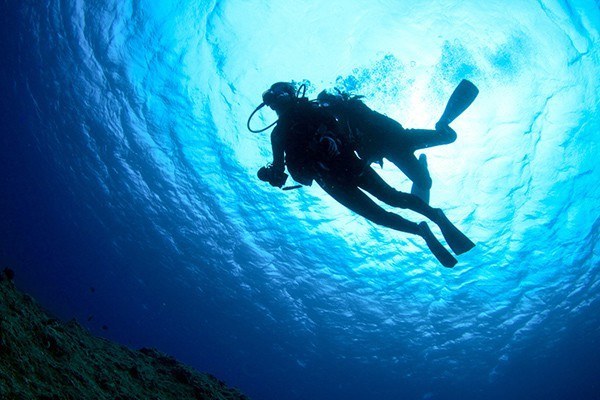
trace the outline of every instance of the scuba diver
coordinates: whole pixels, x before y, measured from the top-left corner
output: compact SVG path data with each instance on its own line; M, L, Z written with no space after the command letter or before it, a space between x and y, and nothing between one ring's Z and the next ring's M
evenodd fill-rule
M251 114L247 123L248 129L253 132L261 132L276 124L271 134L273 162L265 167L260 168L257 174L259 179L284 190L290 187L283 187L288 176L285 172L285 166L295 181L305 185L311 185L314 180L320 187L337 201L352 211L377 224L422 237L430 250L443 266L450 268L458 262L433 234L426 222L415 223L393 213L387 211L374 202L365 192L369 193L381 201L392 206L411 210L421 214L438 225L450 248L458 255L476 246L449 221L441 209L433 208L415 195L397 191L390 186L363 160L356 156L350 142L335 117L322 107L299 94L304 85L297 92L291 83L279 82L274 84L262 94L263 102ZM274 123L260 130L251 129L250 122L255 113L266 105L274 110L279 118Z
M427 166L427 160L425 154L421 154L418 160L413 153L421 149L452 143L456 140L458 134L448 125L456 118L475 100L479 90L469 81L463 79L454 91L449 100L442 116L435 126L435 130L417 129L406 129L398 122L369 108L361 99L364 96L352 96L336 89L336 92L323 91L318 95L317 100L321 106L331 111L346 131L353 146L360 158L364 160L369 164L376 162L382 165L384 157L397 166L413 183L411 193L417 195L428 204L432 182Z

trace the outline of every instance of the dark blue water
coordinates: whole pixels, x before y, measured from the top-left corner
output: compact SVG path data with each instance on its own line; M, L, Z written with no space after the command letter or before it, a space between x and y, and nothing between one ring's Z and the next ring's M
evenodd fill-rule
M0 1L0 263L16 270L18 286L35 296L46 308L64 319L76 318L93 332L133 347L156 347L203 371L211 372L256 399L600 399L600 254L599 121L600 104L599 7L595 1L432 1L306 1L298 3L258 1L4 1ZM409 127L432 128L453 88L464 77L476 82L481 92L474 105L453 124L459 136L452 145L426 150L433 179L432 204L442 208L477 244L452 271L440 267L419 240L375 226L343 209L316 186L283 193L257 180L254 173L271 158L268 132L254 135L245 130L246 119L270 84L279 80L309 81L309 96L337 84L366 96L365 102ZM389 163L377 171L398 189L409 190L411 184ZM276 116L265 110L254 123L269 124Z

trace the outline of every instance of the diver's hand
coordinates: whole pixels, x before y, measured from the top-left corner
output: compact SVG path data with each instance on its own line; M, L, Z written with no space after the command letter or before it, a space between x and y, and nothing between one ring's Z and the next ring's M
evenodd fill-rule
M261 167L257 173L258 178L262 181L268 182L272 186L281 188L285 183L287 179L288 175L283 171L279 172L274 169L271 165L265 167Z

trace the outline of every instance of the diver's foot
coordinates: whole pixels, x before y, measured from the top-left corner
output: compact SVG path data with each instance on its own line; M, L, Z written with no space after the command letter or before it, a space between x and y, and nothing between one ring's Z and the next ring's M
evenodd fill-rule
M434 235L428 226L424 221L418 224L418 233L425 241L428 247L432 253L437 259L444 267L451 268L456 265L457 261L452 255L438 240Z
M428 181L429 187L421 186L413 182L411 190L411 194L415 195L420 198L426 203L429 204L430 200L430 191L431 183L432 182ZM421 154L418 159L419 164L424 171L428 178L430 179L429 174L427 162L427 158L425 154Z
M435 223L439 226L446 241L452 250L457 255L462 254L472 249L475 245L472 241L450 222L444 213L441 209L435 209L436 217Z
M443 130L447 127L449 127L449 125L447 122L447 121L440 119L435 125L435 130L439 131Z
M447 143L451 143L455 141L457 137L457 133L451 128L449 126L445 121L439 120L435 125L435 130L442 134L443 135L447 138L446 141Z

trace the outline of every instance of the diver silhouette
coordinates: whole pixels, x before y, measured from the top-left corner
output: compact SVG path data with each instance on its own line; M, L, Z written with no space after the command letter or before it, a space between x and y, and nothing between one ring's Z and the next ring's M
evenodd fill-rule
M456 140L458 134L448 125L456 118L473 102L478 93L478 89L470 81L464 80L456 88L450 98L443 114L435 126L435 130L419 129L406 129L398 122L369 108L361 99L364 96L353 96L338 90L332 91L323 91L318 95L317 99L321 106L328 109L338 120L344 129L358 155L369 164L376 162L382 165L384 157L397 166L413 183L411 193L416 195L429 204L432 181L427 166L427 160L425 154L421 154L418 160L414 153L418 150L441 145L450 144Z
M275 187L283 188L288 176L285 172L285 166L295 181L305 185L311 185L314 180L327 193L340 203L352 211L379 225L422 237L430 250L443 266L451 268L458 262L439 241L432 232L426 222L415 223L382 208L364 192L367 192L388 205L414 211L426 217L439 226L446 241L455 254L459 255L474 247L474 243L469 239L449 221L441 209L432 207L415 195L395 190L390 186L363 160L357 157L351 144L336 118L324 108L302 96L299 93L291 83L277 82L263 93L263 102L253 111L248 120L247 127L251 132L261 132L275 125L271 135L273 158L272 163L259 169L257 174L260 180L268 182ZM250 128L250 121L255 113L266 104L278 114L278 120L264 129L254 130Z

